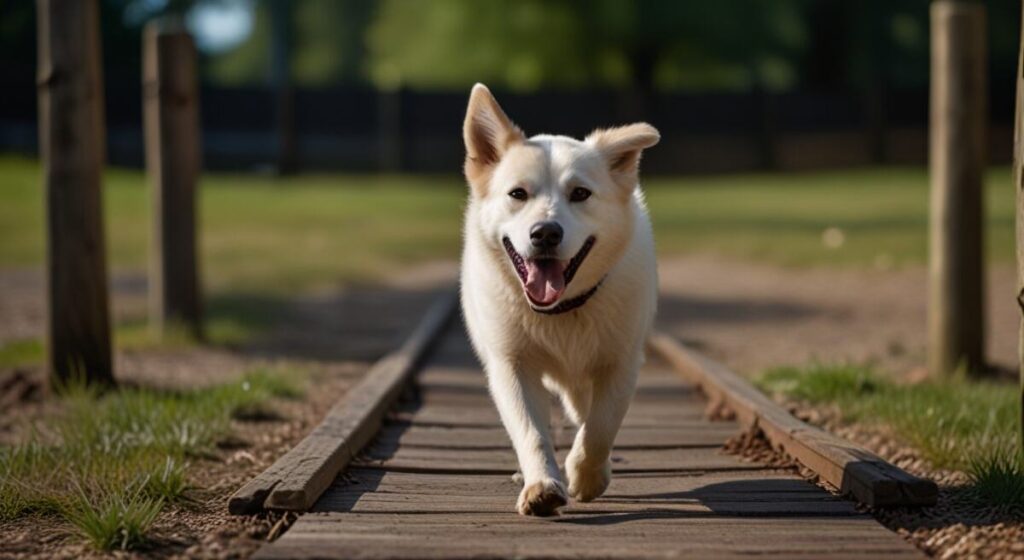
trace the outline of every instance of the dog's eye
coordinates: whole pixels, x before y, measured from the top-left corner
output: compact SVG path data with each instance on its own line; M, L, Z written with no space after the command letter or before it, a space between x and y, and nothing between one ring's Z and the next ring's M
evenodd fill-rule
M583 187L575 187L571 192L569 198L571 202L580 202L584 201L590 197L592 193L591 191Z
M525 200L528 198L528 194L525 189L521 188L516 188L512 190L507 194L512 198L518 200Z

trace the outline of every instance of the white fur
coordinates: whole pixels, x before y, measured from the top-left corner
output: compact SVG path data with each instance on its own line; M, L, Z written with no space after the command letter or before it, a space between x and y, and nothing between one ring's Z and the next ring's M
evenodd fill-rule
M501 157L486 174L486 182L473 185L465 215L461 284L462 309L472 342L487 374L490 390L516 452L525 485L516 507L522 513L552 513L539 502L564 499L566 490L555 456L549 426L549 390L559 396L568 415L580 426L565 465L569 495L586 502L603 494L610 480L610 451L633 394L638 371L644 361L644 344L655 315L657 277L652 231L640 186L617 183L594 137L583 142L563 136L537 136L501 149ZM582 307L559 315L542 314L532 309L501 240L507 236L522 256L530 255L529 226L541 220L556 220L565 231L558 258L571 259L589 236L596 236L595 245L561 298L561 302L579 295L601 282L599 289ZM584 186L594 193L584 202L569 202L568 194L574 186ZM511 199L507 191L522 184L530 192L528 202Z

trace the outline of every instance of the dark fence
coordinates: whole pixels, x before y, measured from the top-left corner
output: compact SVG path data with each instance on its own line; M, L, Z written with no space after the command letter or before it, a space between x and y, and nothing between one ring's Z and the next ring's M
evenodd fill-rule
M500 102L527 133L556 132L580 137L595 128L646 119L662 131L663 143L646 157L645 170L660 173L694 173L773 169L810 169L886 163L919 164L926 161L928 102L927 90L859 92L849 91L729 94L666 94L641 101L623 92L603 91L515 94L496 92ZM294 160L299 170L453 172L461 167L463 152L460 130L468 92L446 93L407 91L383 93L367 89L340 88L332 89L297 89L293 94ZM281 103L276 91L267 87L222 88L204 87L201 94L204 163L207 168L248 169L277 164L281 148L278 112ZM114 164L142 166L141 86L131 82L107 83L108 160ZM30 83L0 83L0 151L34 153L37 149L35 87ZM1012 148L1013 89L994 87L990 96L990 162L1009 162Z

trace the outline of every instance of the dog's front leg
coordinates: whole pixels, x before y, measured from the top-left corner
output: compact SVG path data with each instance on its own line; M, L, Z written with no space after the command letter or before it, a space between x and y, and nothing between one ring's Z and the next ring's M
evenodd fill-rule
M606 375L597 376L594 383L592 402L585 420L578 430L571 450L566 459L566 470L569 482L569 494L580 501L590 501L602 495L609 485L611 477L610 453L615 439L630 403L636 384L637 368L633 367L610 372Z
M544 516L554 514L557 508L567 503L567 498L555 456L549 429L550 409L550 398L542 383L540 374L520 371L508 364L494 364L487 369L491 391L503 423L512 441L523 476L524 486L517 502L517 509L520 514Z

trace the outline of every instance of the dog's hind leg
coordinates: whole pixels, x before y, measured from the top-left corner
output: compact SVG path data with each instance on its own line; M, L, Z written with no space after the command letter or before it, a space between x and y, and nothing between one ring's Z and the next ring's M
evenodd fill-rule
M569 494L580 501L591 501L604 493L610 483L611 473L610 453L615 439L630 403L636 382L636 368L630 368L624 371L613 372L609 375L597 376L594 383L590 408L586 418L576 435L572 448L566 459L566 471L569 482Z
M517 502L517 509L521 514L544 516L554 514L557 508L567 503L567 497L555 457L549 425L550 419L550 397L543 385L539 374L518 371L509 364L488 364L487 370L490 387L500 416L514 446L522 473L524 486Z

